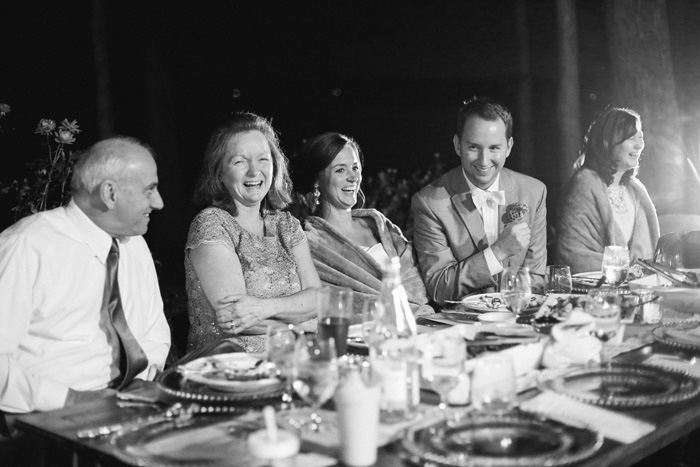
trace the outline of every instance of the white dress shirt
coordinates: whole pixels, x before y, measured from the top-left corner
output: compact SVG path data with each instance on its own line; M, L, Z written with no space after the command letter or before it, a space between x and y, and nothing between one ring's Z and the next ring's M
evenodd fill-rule
M106 275L106 262L112 237L95 225L72 200L68 206L33 215L18 222L0 234L0 409L7 412L43 411L63 407L69 387L78 391L104 389L113 376L112 349L99 323ZM121 243L118 275L121 297L126 319L132 332L148 357L149 364L162 368L170 346L169 327L163 313L163 307L152 257L143 237L126 237ZM137 377L145 379L147 370Z
M489 245L493 245L498 238L499 234L499 227L498 216L499 214L498 205L491 203L487 203L486 205L478 206L479 211L481 215L485 231ZM495 275L499 273L503 270L503 266L493 252L490 246L484 250L485 259L491 276ZM466 181L470 189L471 193L482 192L494 192L499 191L500 172L497 176L495 180L487 190L483 190L475 186L468 178L463 170Z

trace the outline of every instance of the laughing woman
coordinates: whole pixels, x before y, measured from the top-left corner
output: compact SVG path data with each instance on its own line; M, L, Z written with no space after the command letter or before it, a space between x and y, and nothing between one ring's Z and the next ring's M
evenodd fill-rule
M573 273L601 270L602 259L605 246L610 245L628 246L632 262L638 258L651 258L659 235L659 225L655 209L645 187L636 177L642 152L645 146L640 117L635 111L622 108L609 108L589 126L582 152L575 166L577 170L571 181L560 212L557 234L557 263L569 265Z
M226 336L249 352L264 352L266 326L273 320L298 324L304 329L315 330L315 288L321 284L312 262L307 241L298 221L288 213L279 211L289 203L291 188L286 159L279 147L277 135L267 120L251 113L239 113L216 129L210 138L205 155L204 170L194 198L207 207L197 215L191 224L186 246L185 262L190 328L188 339L188 351Z
M360 312L362 303L367 297L378 295L381 287L382 268L388 257L400 257L402 282L407 292L410 305L416 315L431 313L425 287L418 272L412 246L405 238L400 229L379 212L373 209L352 209L365 201L361 189L363 158L359 145L352 139L339 133L325 133L307 141L292 162L294 187L295 191L304 195L313 215L303 214L305 232L309 241L313 261L322 281L327 284L350 287L354 290L355 311Z

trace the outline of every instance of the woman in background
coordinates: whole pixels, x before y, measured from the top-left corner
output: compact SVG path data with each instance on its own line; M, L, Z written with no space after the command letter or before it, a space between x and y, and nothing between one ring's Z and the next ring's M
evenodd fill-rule
M363 301L370 296L377 296L380 292L383 266L390 257L399 256L401 264L402 282L407 292L409 302L416 315L432 313L424 285L418 272L412 246L403 235L400 229L375 209L353 209L356 205L365 203L361 189L363 158L359 145L351 138L338 133L324 133L308 140L294 159L292 174L295 191L302 194L308 208L307 212L301 213L314 264L323 282L333 285L350 287L354 290L355 310L359 313Z
M185 262L190 328L188 339L188 351L226 336L249 352L265 352L265 332L270 320L301 324L303 329L316 331L315 288L321 284L312 262L307 241L298 221L288 213L280 211L291 201L291 188L286 159L279 146L277 135L268 120L250 113L239 113L213 131L205 155L203 174L195 193L195 200L206 206L192 221L186 245Z
M646 189L637 176L644 140L640 116L633 110L622 108L608 108L590 126L585 137L581 155L574 166L577 170L571 180L560 212L556 248L557 263L569 265L573 273L601 270L604 247L610 245L628 246L631 260L652 258L659 235L659 226L656 211Z

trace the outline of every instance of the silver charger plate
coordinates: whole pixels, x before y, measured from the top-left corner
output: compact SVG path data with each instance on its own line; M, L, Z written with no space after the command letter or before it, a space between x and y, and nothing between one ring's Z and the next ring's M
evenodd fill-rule
M238 403L256 401L267 401L280 398L284 391L284 385L281 381L278 386L259 391L243 392L223 392L184 378L177 368L172 368L160 374L156 380L161 390L167 395L178 400L192 402L197 402L203 404L221 404Z
M231 420L230 417L195 417L186 421L169 420L165 422L115 434L109 440L114 456L121 461L132 465L162 467L204 467L230 465L234 462L238 465L250 465L254 463L247 449L246 438L249 433L263 426L260 422Z
M656 340L673 347L681 348L691 350L700 350L700 339L698 340L683 337L683 334L689 331L693 331L699 327L700 327L700 322L694 321L689 322L680 322L658 326L652 330L652 335Z
M539 382L540 389L553 391L577 400L599 406L616 407L643 407L658 406L682 401L693 397L700 393L700 380L691 376L687 372L639 364L608 363L584 368L576 368L556 377Z
M596 431L588 427L574 427L546 418L515 411L504 415L473 413L455 426L449 426L444 421L428 427L410 429L400 443L399 453L402 458L419 465L456 466L461 467L484 466L504 467L543 466L565 466L580 462L592 456L603 445L603 437Z

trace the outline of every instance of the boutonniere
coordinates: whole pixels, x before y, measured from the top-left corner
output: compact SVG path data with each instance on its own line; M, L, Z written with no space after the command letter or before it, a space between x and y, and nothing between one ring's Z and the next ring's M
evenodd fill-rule
M524 216L525 214L529 212L529 208L527 204L523 203L516 203L509 204L505 209L504 218L504 223L506 224L520 221Z

